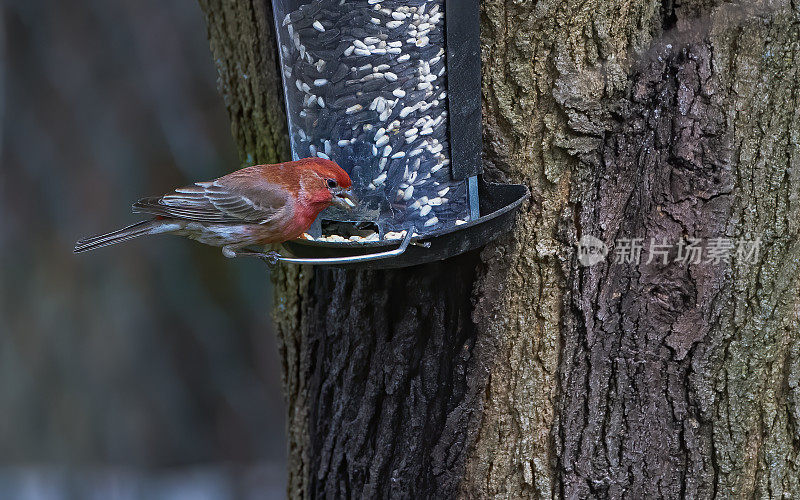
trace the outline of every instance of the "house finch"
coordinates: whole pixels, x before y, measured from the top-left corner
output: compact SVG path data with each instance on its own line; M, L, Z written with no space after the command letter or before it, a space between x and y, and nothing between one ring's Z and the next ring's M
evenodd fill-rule
M238 250L250 245L262 245L296 239L308 229L321 211L333 204L349 210L356 206L350 192L351 180L347 173L332 161L319 158L308 158L274 165L260 165L244 168L209 182L198 182L191 186L179 188L172 193L159 197L144 198L133 204L133 212L154 215L154 219L140 222L113 232L81 240L77 243L74 251L78 253L122 242L143 235L169 233L187 237L209 245L220 246L225 257L235 257Z

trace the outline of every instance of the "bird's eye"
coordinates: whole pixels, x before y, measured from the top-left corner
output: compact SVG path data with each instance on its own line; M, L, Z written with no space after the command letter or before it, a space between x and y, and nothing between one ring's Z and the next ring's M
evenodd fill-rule
M327 179L327 184L328 188L333 188L337 187L338 184L337 183L334 179Z

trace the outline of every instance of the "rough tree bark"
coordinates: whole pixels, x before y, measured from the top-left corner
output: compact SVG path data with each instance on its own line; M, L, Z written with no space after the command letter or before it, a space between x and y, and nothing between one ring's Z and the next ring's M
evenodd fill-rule
M786 0L748 2L645 0L569 0L524 2L482 1L482 35L485 168L489 179L527 183L533 195L512 233L482 250L441 263L396 271L360 272L284 267L273 274L289 424L290 454L288 491L291 497L339 496L586 497L775 497L800 495L800 238L800 5ZM275 161L286 156L284 121L268 2L201 0L234 132L246 163ZM607 261L590 268L578 265L574 245L582 235L596 236L611 246L618 238L762 238L757 264L734 258L724 263L628 265Z

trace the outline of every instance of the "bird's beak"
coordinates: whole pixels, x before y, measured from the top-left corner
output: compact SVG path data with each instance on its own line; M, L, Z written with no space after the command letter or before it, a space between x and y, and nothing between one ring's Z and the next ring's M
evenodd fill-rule
M356 205L357 201L349 190L340 189L336 191L333 191L332 204L349 211L353 209Z

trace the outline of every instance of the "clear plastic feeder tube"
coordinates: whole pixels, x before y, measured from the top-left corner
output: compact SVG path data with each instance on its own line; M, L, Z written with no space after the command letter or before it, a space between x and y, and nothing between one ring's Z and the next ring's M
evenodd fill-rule
M315 0L308 2L274 0L273 4L276 24L292 151L295 158L317 156L334 160L350 174L361 206L356 218L376 221L386 231L402 229L414 223L420 232L427 232L469 219L466 182L453 180L450 171L447 112L444 2L440 0L381 1L371 0Z

